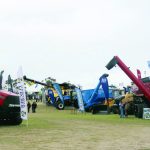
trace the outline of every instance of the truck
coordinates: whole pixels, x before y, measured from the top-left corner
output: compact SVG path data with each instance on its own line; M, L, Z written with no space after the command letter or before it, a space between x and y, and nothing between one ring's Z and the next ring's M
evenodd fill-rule
M0 90L0 125L18 125L22 123L21 112L20 103L19 96L17 94L3 90Z
M129 101L129 107L132 107L133 113L136 117L141 118L143 117L143 108L150 108L150 79L148 78L144 79L140 79L135 76L132 72L129 67L125 65L125 64L118 56L114 56L105 67L109 70L113 68L114 66L118 65L123 71L133 82L131 89L135 89L137 90L132 90L133 94L131 96L130 92L128 96L128 94L124 97L122 97L127 104ZM135 87L135 84L137 88L132 88Z
M22 77L24 78L24 80L32 82L38 84L42 85L46 87L47 87L48 98L50 99L50 103L55 107L60 110L63 110L65 107L66 106L70 105L76 102L73 102L74 100L71 94L71 92L75 87L76 86L65 83L60 84L56 83L55 82L50 85L45 83L41 82L28 78L26 76ZM54 90L56 91L58 96L56 98L54 95Z

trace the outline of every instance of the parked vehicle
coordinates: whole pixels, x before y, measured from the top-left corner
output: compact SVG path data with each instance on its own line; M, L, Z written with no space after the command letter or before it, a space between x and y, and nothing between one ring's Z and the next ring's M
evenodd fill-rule
M6 91L2 90L0 90L0 124L17 125L18 125L22 123L20 108L20 102L19 97L18 95L11 92Z
M131 71L123 62L118 56L114 56L106 66L107 69L109 70L113 68L117 64L125 73L133 82L133 84L131 88L133 93L132 98L130 96L130 98L127 96L123 98L125 98L124 100L126 103L129 102L131 107L132 104L133 108L133 115L134 113L136 117L141 118L142 118L143 114L143 108L150 108L150 81L149 77L141 79L137 78ZM135 84L136 86L138 88L135 88Z

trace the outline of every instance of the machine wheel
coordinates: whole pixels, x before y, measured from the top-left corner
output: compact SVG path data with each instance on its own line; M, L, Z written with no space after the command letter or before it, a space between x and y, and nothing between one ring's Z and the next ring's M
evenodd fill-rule
M58 110L63 110L65 106L64 107L64 103L62 103L59 97L56 97L55 106Z
M143 104L137 104L135 107L135 116L139 118L142 118L143 116Z
M112 110L113 113L115 114L119 114L119 109L116 107L115 106Z
M20 125L22 123L22 119L20 118L17 118L13 119L1 119L0 121L0 125Z
M99 112L95 109L93 109L91 110L92 114L95 114Z
M64 109L64 105L61 101L57 101L56 104L56 108L60 110L63 110Z
M79 108L78 103L78 101L76 100L74 100L74 107L78 109Z
M18 125L22 123L22 119L20 118L15 118L17 119L12 119L10 122L11 125Z

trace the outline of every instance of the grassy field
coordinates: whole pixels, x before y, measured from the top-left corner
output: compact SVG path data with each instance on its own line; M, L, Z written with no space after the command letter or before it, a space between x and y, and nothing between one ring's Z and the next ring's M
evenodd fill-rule
M56 110L55 108L46 106L38 103L37 113L29 113L29 118L28 122L24 120L21 125L17 126L0 126L0 149L11 150L26 150L24 149L33 150L88 150L86 149L93 150L150 150L150 141L149 143L150 135L150 120L145 120L134 118L134 116L130 116L127 118L119 118L119 116L114 114L108 115L101 114L95 115L88 113L80 114L82 113L77 113L69 109L62 111Z

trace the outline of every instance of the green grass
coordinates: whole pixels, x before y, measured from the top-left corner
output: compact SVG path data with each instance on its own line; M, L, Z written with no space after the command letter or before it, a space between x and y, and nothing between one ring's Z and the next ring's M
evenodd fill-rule
M49 128L54 125L56 128L57 124L54 123L58 121L62 123L64 123L70 121L76 121L87 122L104 123L111 124L109 125L115 124L138 125L150 126L150 120L145 120L137 118L133 117L135 116L130 116L127 118L119 118L119 115L117 114L108 114L110 115L104 114L100 114L94 115L90 113L84 113L74 112L71 108L67 110L59 111L61 110L56 110L55 108L46 106L41 104L37 110L37 113L33 114L29 114L29 127L32 128L33 126L39 128L43 127L44 124L44 128ZM49 125L50 123L50 127Z
M58 150L56 149L67 150L82 150L91 149L95 150L104 149L119 149L122 143L125 149L137 149L141 150L150 148L149 137L150 139L150 120L146 120L135 118L134 116L130 116L127 118L121 118L117 115L112 114L108 115L101 114L95 115L90 114L92 113L81 113L75 112L69 109L61 111L54 109L56 108L46 106L42 104L38 104L37 113L29 113L28 117L28 121L23 121L22 125L16 126L0 126L0 148L5 150L9 149L13 150L20 149L29 149L33 150L42 149L51 149ZM123 143L128 142L127 146Z

